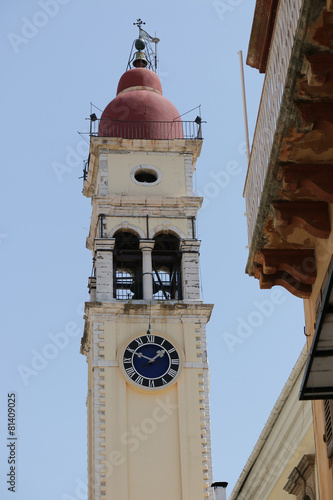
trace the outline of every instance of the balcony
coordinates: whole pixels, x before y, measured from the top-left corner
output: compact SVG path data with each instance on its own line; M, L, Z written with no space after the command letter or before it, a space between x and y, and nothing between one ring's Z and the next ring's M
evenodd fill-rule
M333 7L332 0L279 0L257 0L247 62L265 73L265 77L244 191L248 229L249 256L245 272L259 279L261 288L270 288L278 283L298 297L305 298L310 297L317 274L315 252L318 239L328 239L331 231L329 204L333 202Z
M185 139L189 140L202 139L202 131L201 118L197 117L194 121L183 121L179 120L169 121L129 121L105 119L106 120L95 120L92 125L91 135L103 137L117 137L127 139L167 140L178 139Z

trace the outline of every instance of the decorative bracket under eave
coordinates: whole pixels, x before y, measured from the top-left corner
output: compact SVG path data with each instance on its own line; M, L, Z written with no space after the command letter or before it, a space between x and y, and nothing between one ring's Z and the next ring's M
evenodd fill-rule
M291 293L300 298L306 299L310 297L312 290L312 285L315 281L317 275L315 253L314 249L304 249L264 248L255 256L254 260L258 265L255 271L254 276L260 281L260 288L265 289L269 289L276 285L281 285Z
M303 201L279 201L272 203L272 205L275 211L275 225L278 229L279 226L287 226L292 224L296 227L303 228L310 234L318 238L322 238L327 239L330 234L330 225L329 208L327 202Z
M283 190L294 192L301 189L306 189L312 193L320 199L329 203L333 203L333 165L327 164L306 164L302 163L298 164L292 163L288 163L281 166L282 174Z
M312 284L315 282L317 274L315 254L315 249L292 249L270 248L264 248L255 256L254 260L262 267L262 271L264 275L273 275L279 272L286 272L298 281L304 284Z
M307 65L307 69L306 74L309 87L310 86L320 86L324 84L329 73L332 67L333 61L333 53L319 52L313 54L309 54L305 56L305 61Z
M282 286L291 293L296 296L303 299L307 299L310 297L312 290L312 285L302 283L296 279L288 273L284 271L279 271L273 274L264 274L261 267L257 267L254 274L255 278L259 279L260 287L262 289L270 289L277 284Z
M324 123L323 122L332 124L333 120L333 103L329 101L319 101L321 102L313 101L305 101L301 102L295 102L296 106L300 113L300 116L304 124ZM322 128L321 126L317 128Z

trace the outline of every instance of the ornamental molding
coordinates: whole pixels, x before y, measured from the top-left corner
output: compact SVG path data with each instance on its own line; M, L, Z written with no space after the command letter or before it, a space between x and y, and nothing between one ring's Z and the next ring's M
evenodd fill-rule
M92 331L92 326L95 322L99 323L112 321L117 322L124 322L133 321L134 316L137 324L139 333L147 326L149 316L153 318L151 327L159 329L158 325L165 322L165 318L168 317L168 324L193 323L205 324L209 321L213 308L213 304L204 304L200 302L169 301L163 304L156 301L150 304L143 300L139 301L126 301L122 302L116 301L108 303L90 302L85 302L85 326L83 336L81 340L81 354L89 354Z

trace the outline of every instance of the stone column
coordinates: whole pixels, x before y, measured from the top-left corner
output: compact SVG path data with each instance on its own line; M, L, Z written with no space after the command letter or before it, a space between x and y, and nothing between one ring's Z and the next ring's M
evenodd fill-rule
M96 270L96 301L101 302L110 302L114 300L113 293L113 251L115 243L115 238L95 238L94 243L95 266Z
M88 278L88 287L90 295L90 302L96 302L96 277L92 276Z
M153 296L153 287L152 264L152 250L154 246L155 240L140 240L140 248L142 252L142 266L143 280L142 278L143 284L143 300L151 300Z
M191 239L185 239L180 242L180 248L182 252L182 278L183 300L200 300L200 292L199 269L199 257L200 241Z

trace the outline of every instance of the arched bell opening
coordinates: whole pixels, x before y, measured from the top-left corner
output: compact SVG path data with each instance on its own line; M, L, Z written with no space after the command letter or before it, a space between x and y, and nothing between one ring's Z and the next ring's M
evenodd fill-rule
M115 241L113 267L114 287L113 285L114 294L114 298L118 299L129 300L131 299L136 300L142 299L143 295L142 288L142 255L139 246L139 238L134 234L130 232L119 231L114 235Z
M180 239L169 233L163 233L155 236L155 242L152 254L153 286L153 298L157 300L168 300L173 299L182 300L181 266Z

